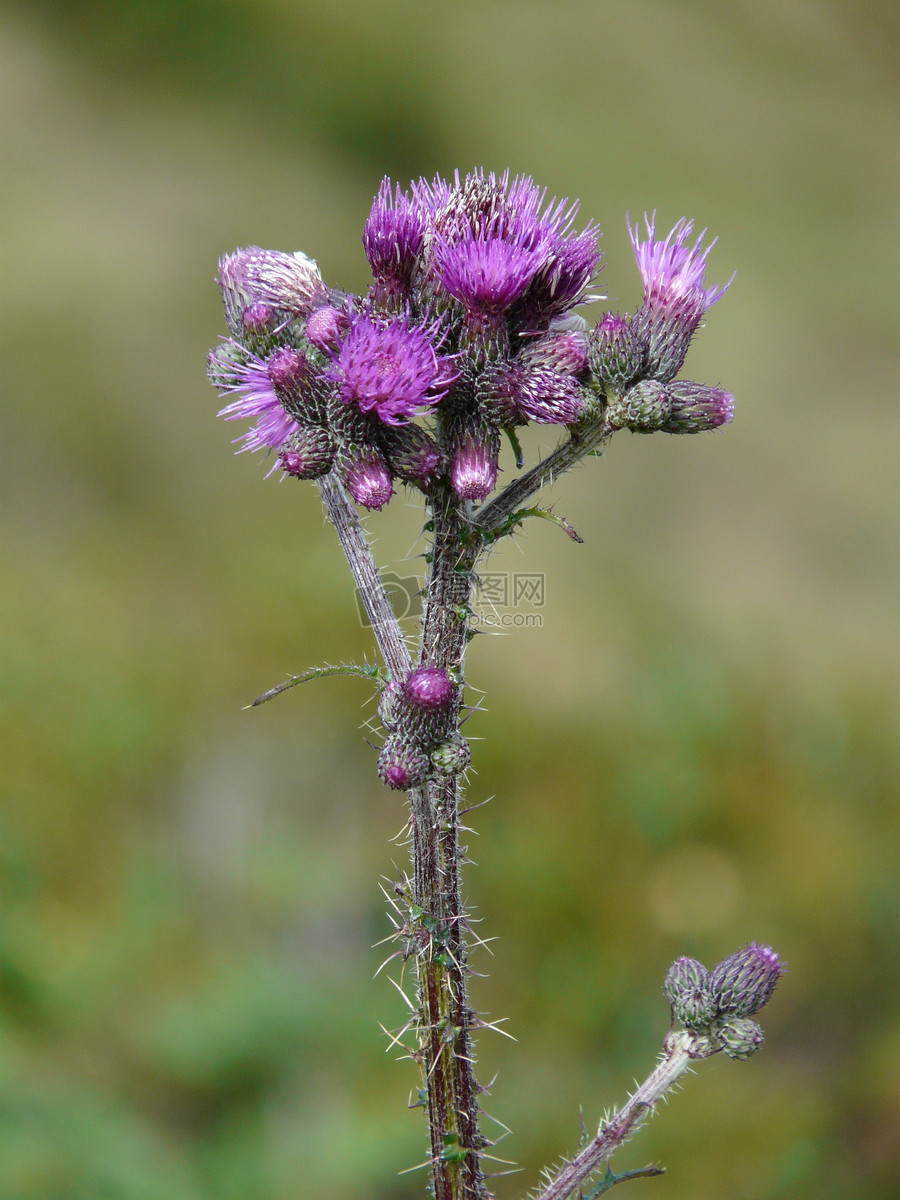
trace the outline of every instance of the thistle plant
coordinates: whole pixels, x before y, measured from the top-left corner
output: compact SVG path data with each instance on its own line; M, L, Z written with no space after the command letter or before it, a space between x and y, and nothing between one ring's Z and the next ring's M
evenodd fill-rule
M492 548L533 519L552 520L576 543L582 540L566 521L533 500L568 470L601 450L617 431L696 435L732 421L733 398L721 388L678 378L693 335L727 288L705 282L708 245L684 218L660 238L652 216L628 228L643 286L643 302L635 314L604 313L592 327L574 310L597 300L598 227L577 224L578 205L550 198L529 179L476 171L462 178L418 180L405 191L384 179L361 237L374 281L362 297L326 285L315 262L303 254L241 248L220 261L219 278L230 336L209 355L209 379L230 398L221 415L250 424L238 439L241 450L267 450L274 473L316 483L347 560L377 644L381 662L317 667L281 683L255 701L259 703L305 680L343 672L364 677L377 695L382 744L373 771L388 788L406 795L411 866L389 896L394 960L413 963L416 984L407 1025L393 1035L420 1067L419 1102L428 1114L430 1181L436 1200L486 1200L490 1195L491 1143L481 1128L483 1090L475 1077L474 1036L486 1023L471 1009L468 993L470 944L476 941L461 896L461 809L470 749L462 730L468 714L464 657L472 636L477 571ZM661 1172L656 1166L614 1175L609 1159L693 1062L719 1052L743 1060L763 1041L754 1016L769 998L783 967L772 949L753 942L709 971L690 957L676 960L664 980L673 1019L656 1068L573 1159L547 1173L534 1194L544 1200L599 1194L622 1179ZM422 497L426 546L422 617L415 645L403 632L375 563L358 510L380 512L401 487ZM516 431L532 423L560 427L557 448L526 469ZM497 463L504 437L511 445L517 474L500 487Z

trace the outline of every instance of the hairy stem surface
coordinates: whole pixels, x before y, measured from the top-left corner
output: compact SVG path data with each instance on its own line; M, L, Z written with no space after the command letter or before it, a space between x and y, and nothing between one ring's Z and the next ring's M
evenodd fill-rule
M421 1010L420 1053L429 1113L434 1191L437 1200L485 1200L488 1196L481 1165L481 1152L486 1144L479 1128L478 1085L475 1078L472 1045L473 1014L467 996L466 922L460 891L459 803L461 788L457 777L432 777L424 787L411 790L415 948ZM481 540L467 533L468 525L461 513L461 502L448 491L437 496L433 506L433 539L419 663L446 669L461 682L474 568ZM460 711L458 706L454 724L458 728Z

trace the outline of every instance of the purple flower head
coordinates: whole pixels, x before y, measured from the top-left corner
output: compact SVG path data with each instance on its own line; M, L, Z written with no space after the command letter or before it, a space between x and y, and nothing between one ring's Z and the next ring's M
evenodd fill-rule
M776 952L770 947L753 942L718 964L712 972L711 985L717 1004L719 1013L743 1017L751 1016L757 1012L768 1002L784 969Z
M683 217L663 240L655 239L655 214L649 218L645 213L646 241L640 241L640 227L628 225L638 267L643 280L644 302L638 317L638 327L648 350L648 374L667 383L682 366L691 339L707 309L723 295L731 281L720 287L705 285L704 274L707 258L716 238L703 250L701 245L705 229L691 247L687 243L694 224Z
M424 245L429 223L427 212L400 190L398 185L392 197L390 180L385 176L375 199L363 232L363 245L376 282L375 300L393 302L396 307L405 301Z
M644 217L648 240L640 241L640 226L628 227L639 270L643 279L645 303L686 321L693 320L698 324L704 312L724 294L732 280L721 287L703 285L706 260L717 238L701 251L701 244L706 231L702 231L691 248L686 243L693 230L693 222L682 217L662 242L655 238L655 214Z
M570 232L578 206L551 199L527 177L496 176L477 171L460 180L457 172L452 189L438 178L430 185L421 180L413 190L421 206L431 208L435 233L431 266L440 285L471 311L497 314L524 298L533 319L547 320L580 301L597 268L596 229L590 226L577 236Z
M235 440L244 442L238 452L266 449L280 449L287 439L297 428L297 423L287 414L277 393L266 361L251 354L245 363L236 362L230 369L230 378L222 390L238 394L237 398L220 411L219 415L229 420L249 419L255 422L252 428Z
M384 319L365 311L351 315L349 329L332 352L332 365L326 375L337 384L341 398L345 404L355 404L362 413L374 413L386 425L402 425L418 415L430 412L442 397L458 374L452 359L438 353L446 335L439 321L414 326L407 315Z
M394 492L391 472L381 455L372 445L361 447L344 447L341 456L341 466L345 483L355 502L370 510L380 511L383 506L388 503Z
M523 296L545 257L541 249L506 241L496 236L473 235L457 243L442 238L436 241L433 250L433 265L441 286L471 312L495 315L502 313L516 300Z
M306 336L311 343L323 351L331 350L336 346L341 336L346 333L349 327L349 318L347 314L339 309L327 305L313 311L306 324Z
M410 703L419 708L429 710L439 710L447 707L453 695L454 685L446 671L435 666L420 666L412 671L403 684L403 691Z
M263 302L290 314L302 316L310 312L316 301L324 298L325 290L316 262L300 252L291 254L254 247L237 250L219 261L219 281L225 301L226 313L231 321L233 312L238 316L248 304Z

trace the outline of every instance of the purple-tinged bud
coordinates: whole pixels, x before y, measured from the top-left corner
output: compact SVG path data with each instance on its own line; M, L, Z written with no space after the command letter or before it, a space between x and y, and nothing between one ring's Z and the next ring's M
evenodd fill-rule
M710 972L698 961L688 957L681 957L672 964L665 978L664 989L672 1007L674 1016L690 1030L707 1029L717 1015L717 1005L712 991Z
M278 464L286 474L301 479L310 479L317 478L329 471L334 461L335 449L331 436L326 429L312 426L302 426L290 436L282 447L279 455Z
M758 1023L750 1018L735 1016L717 1025L713 1031L719 1047L731 1058L741 1060L747 1059L763 1044L764 1034Z
M403 693L411 704L425 710L438 711L448 708L454 694L454 685L447 672L439 667L424 665L413 670L403 684Z
M309 341L323 351L328 351L333 349L338 345L340 338L344 336L349 328L350 321L347 313L327 305L313 311L306 324L306 335Z
M453 488L460 498L470 500L483 500L493 491L497 480L499 449L499 435L495 427L477 422L466 422L456 431L451 459L450 475Z
M674 381L666 385L670 408L669 415L660 427L665 432L677 434L691 434L710 430L731 422L733 418L734 400L732 395L719 388L687 381Z
M256 301L246 306L241 315L241 321L245 330L250 333L263 333L267 332L275 317L275 311L272 306L262 301Z
M381 779L387 786L399 790L407 790L423 782L428 774L429 760L417 744L400 735L391 735L385 742L381 750L378 761L378 772Z
M708 255L715 241L701 251L703 231L691 247L686 244L694 225L686 219L679 220L663 242L655 238L655 217L645 215L647 241L641 241L639 226L629 230L644 289L644 303L636 319L640 335L648 347L648 375L667 383L681 369L692 337L708 308L723 295L731 281L722 287L706 286L703 278Z
M477 385L477 395L487 420L506 426L520 425L529 421L570 425L578 422L584 410L583 389L575 378L538 363L519 360L488 368L480 375Z
M290 346L279 346L266 360L266 368L274 390L288 414L300 423L324 424L326 419L323 377L315 366L302 351Z
M440 775L451 776L459 774L468 767L471 757L471 752L468 742L458 734L454 734L450 739L436 747L431 753L430 760L433 767Z
M519 363L526 363L533 366L543 366L565 375L580 376L586 372L589 366L588 353L588 338L582 329L552 329L539 337L524 340L518 359Z
M638 333L633 320L613 313L607 313L600 320L590 335L588 352L591 368L603 387L619 394L645 371L647 360L647 348Z
M394 492L391 473L382 456L374 446L350 446L342 448L340 455L340 464L345 483L355 502L370 510L380 511L389 501Z
M446 457L432 437L422 428L413 423L398 427L384 427L379 436L379 443L384 450L394 474L403 481L426 489L444 474L446 467Z
M760 1010L769 1000L784 969L776 953L770 947L753 942L718 964L712 972L711 983L719 1013L744 1017L751 1016Z

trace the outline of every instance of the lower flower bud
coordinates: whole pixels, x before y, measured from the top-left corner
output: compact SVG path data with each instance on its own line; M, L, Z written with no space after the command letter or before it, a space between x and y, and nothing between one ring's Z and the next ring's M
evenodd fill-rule
M299 479L315 479L326 473L332 467L335 451L333 442L327 430L318 427L306 426L300 428L287 439L279 454L278 464L285 473Z
M407 790L423 782L427 776L429 764L428 759L418 745L403 737L394 735L386 740L379 755L378 766L379 776L386 785L397 790Z
M465 770L469 765L471 754L468 742L458 734L436 748L431 753L431 764L438 773L445 776L450 776L458 774Z
M758 1023L750 1018L742 1017L734 1017L717 1025L714 1031L715 1037L720 1047L729 1057L741 1060L749 1058L764 1042L764 1034Z

